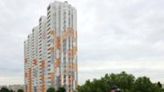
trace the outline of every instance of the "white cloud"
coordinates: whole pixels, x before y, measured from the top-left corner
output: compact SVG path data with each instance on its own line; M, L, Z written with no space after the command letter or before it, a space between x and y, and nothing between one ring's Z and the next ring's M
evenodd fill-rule
M15 84L24 84L22 80L24 80L23 77L13 76L8 76L4 77L0 77L0 82L1 84L0 85L4 85L9 84L7 85L12 84L10 85ZM21 79L21 83L20 81Z
M80 79L79 82L81 84L85 83L84 82L83 80L91 79L91 80L95 78L99 78L103 76L107 73L119 73L123 71L127 71L125 72L133 74L137 77L142 76L146 76L151 78L153 82L157 82L157 81L161 80L161 82L164 82L162 79L164 76L164 72L163 74L164 68L163 69L164 62L162 61L155 61L157 62L151 61L109 61L111 62L107 61L96 61L98 62L93 61L89 61L84 63L79 63L80 67L79 65L79 76L80 74L79 79ZM158 76L160 77L157 77Z

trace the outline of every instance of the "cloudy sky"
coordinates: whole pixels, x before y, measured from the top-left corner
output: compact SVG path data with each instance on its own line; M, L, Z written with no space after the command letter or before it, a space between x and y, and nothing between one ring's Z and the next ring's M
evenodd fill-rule
M145 75L149 77L154 81L160 81L164 83L164 30L164 0L68 0L69 3L76 7L78 14L78 32L79 66L79 83L82 84L84 83L86 79L100 78L102 76L106 73L118 73L122 71L126 71L135 75L136 76L143 76ZM49 3L55 0L0 0L0 65L0 85L17 84L23 84L23 61L23 42L26 38L29 33L31 33L31 29L38 24L38 20L41 15L46 15L46 9Z

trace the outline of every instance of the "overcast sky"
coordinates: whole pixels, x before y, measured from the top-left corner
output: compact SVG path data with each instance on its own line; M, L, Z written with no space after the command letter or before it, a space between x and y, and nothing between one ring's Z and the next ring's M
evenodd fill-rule
M79 70L79 83L82 84L84 83L86 79L100 78L102 76L106 73L118 73L122 71L126 71L135 75L136 76L143 76L145 75L149 77L154 81L160 81L164 83L164 30L164 0L68 0L69 3L76 7L78 14L78 40L79 50L78 54ZM23 64L24 60L23 55L23 42L26 38L28 34L32 32L32 28L38 24L38 20L41 15L46 15L46 9L49 3L54 0L0 0L0 85L17 84L23 84L24 80L23 79L24 75ZM63 1L65 0L58 0Z

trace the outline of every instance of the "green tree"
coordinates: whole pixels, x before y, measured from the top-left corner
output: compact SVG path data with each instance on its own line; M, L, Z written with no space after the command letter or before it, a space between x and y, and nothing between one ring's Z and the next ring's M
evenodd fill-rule
M118 74L111 73L113 74L107 74L103 77L99 79L94 79L93 81L87 80L84 85L78 86L77 90L79 91L77 92L110 92L110 90L113 86L117 86L124 92L164 92L164 90L162 90L160 85L159 83L155 84L152 83L149 78L145 77L140 77L136 79L132 74L127 74L126 72L122 72Z
M159 81L157 84L158 87L162 88L162 85Z
M149 78L145 77L138 77L140 78L136 79L135 83L134 88L133 90L137 92L161 92L162 89L155 84L152 83Z
M18 91L16 92L24 92L23 89L18 89Z
M164 92L164 89L161 89L161 92Z
M66 91L64 87L60 87L57 92L66 92Z
M15 92L12 90L10 90L10 92Z
M56 92L55 89L56 88L51 87L47 89L47 92Z
M0 91L1 92L10 92L10 90L8 88L4 87L2 87Z
M120 87L124 92L126 92L132 89L130 88L133 88L134 80L135 82L135 77L133 75L129 74L125 73L127 72L123 72L119 74L111 74L109 77L109 85L111 86L116 85Z

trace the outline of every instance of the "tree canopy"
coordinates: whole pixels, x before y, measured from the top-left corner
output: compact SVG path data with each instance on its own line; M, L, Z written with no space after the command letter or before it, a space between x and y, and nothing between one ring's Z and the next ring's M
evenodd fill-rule
M51 87L49 88L48 88L47 92L67 92L66 91L64 87L57 88L59 89L56 91L55 88Z
M123 92L164 92L162 88L161 89L161 85L160 82L156 83L152 83L150 79L148 77L142 76L144 77L134 78L136 77L131 74L127 74L126 72L122 72L118 74L107 74L103 77L100 79L94 79L93 81L87 80L84 85L80 86L78 86L78 92L110 92L110 89L114 86L118 86L122 91Z
M48 88L47 92L56 92L55 89L56 88L51 87L49 88Z
M8 88L4 87L2 87L0 91L1 92L11 92Z
M57 91L58 92L66 92L65 88L64 87L60 87Z
M23 89L18 89L18 91L16 92L24 92Z

